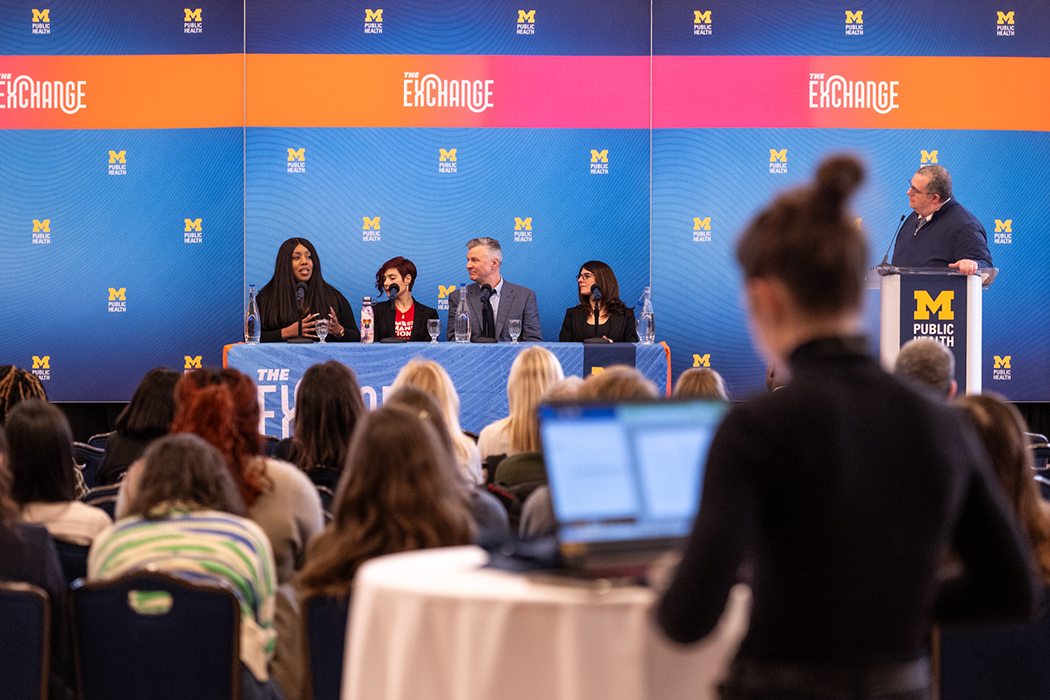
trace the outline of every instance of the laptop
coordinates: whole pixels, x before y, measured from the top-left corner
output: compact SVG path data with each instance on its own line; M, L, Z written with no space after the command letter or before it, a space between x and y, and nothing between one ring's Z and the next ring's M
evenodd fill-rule
M708 452L717 428L730 406L724 402L700 400L660 400L611 404L567 403L541 406L539 410L541 438L557 528L558 545L565 569L572 574L605 578L644 576L645 568L665 552L682 547L697 514Z

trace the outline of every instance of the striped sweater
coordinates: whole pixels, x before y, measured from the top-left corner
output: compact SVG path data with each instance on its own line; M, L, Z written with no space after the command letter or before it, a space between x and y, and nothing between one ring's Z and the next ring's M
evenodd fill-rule
M137 516L120 520L96 536L90 551L88 565L88 580L105 580L143 569L173 574L197 583L223 586L235 594L241 606L241 659L259 681L268 679L267 666L273 655L276 639L273 623L275 608L275 567L270 543L263 531L252 521L223 512L172 510L164 520L147 520Z

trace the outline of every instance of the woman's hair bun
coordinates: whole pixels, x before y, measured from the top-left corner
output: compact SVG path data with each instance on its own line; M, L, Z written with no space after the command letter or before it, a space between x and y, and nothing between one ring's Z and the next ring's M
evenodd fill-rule
M863 168L858 160L850 156L836 156L827 159L821 164L817 172L815 191L816 205L825 211L830 210L838 211L844 202L853 192L862 181L864 176Z

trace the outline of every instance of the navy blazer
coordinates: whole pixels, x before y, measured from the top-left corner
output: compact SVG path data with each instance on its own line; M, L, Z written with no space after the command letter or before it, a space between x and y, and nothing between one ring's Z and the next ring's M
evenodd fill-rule
M375 341L395 336L395 309L392 301L387 300L373 304L375 323ZM411 334L409 340L411 342L429 342L430 338L427 328L427 320L432 319L439 319L437 311L433 308L422 304L414 299L415 309Z
M501 342L511 342L507 321L511 318L519 318L521 322L520 341L533 342L542 341L542 332L535 292L530 289L504 281L496 320L496 339ZM482 309L480 297L480 285L475 282L466 287L466 297L470 318L471 339L480 336L482 325ZM455 339L455 317L462 290L458 288L449 295L449 306L447 324L447 339L451 341Z

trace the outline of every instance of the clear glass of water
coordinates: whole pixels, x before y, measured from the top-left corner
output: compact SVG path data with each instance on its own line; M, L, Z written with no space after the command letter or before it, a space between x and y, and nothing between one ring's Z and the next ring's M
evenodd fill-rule
M431 339L431 344L438 344L438 337L440 333L440 319L429 319L427 323L427 329Z
M315 331L319 339L321 344L325 344L327 340L325 340L329 330L329 320L317 318L315 322Z
M521 319L511 319L508 321L509 327L509 332L512 339L512 343L517 344L521 331Z

